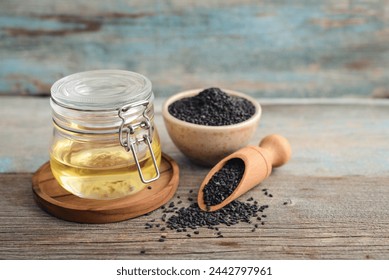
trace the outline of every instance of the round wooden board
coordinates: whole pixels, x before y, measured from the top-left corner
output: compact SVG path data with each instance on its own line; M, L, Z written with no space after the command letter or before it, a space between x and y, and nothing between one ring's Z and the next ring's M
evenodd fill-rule
M163 153L160 168L161 176L157 181L150 183L151 189L147 187L136 194L121 198L112 200L102 200L86 199L75 196L60 186L52 174L49 162L47 162L38 169L34 175L32 181L32 187L35 200L40 207L47 212L61 219L74 222L87 223L108 223L121 221L143 215L158 208L170 200L174 195L177 189L179 181L179 168L176 162L171 158Z

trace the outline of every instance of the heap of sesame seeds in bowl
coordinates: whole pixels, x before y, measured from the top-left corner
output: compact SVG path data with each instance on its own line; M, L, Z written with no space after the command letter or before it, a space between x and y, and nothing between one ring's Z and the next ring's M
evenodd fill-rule
M261 115L261 107L255 99L246 94L226 89L213 88L209 88L204 90L191 90L178 93L168 98L165 102L162 109L162 114L167 131L174 144L184 155L197 164L205 166L212 166L228 155L247 145L256 131Z

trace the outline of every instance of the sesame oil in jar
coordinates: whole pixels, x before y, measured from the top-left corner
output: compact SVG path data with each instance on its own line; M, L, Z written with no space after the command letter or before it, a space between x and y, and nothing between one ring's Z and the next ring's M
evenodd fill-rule
M50 157L51 170L54 176L61 186L70 192L80 197L100 199L112 199L136 193L141 190L146 186L140 179L136 165L130 154L121 147L92 148L85 151L82 146L67 140L61 140L56 143L52 149ZM147 178L151 178L156 175L151 156L148 151L140 162L143 174ZM155 132L152 146L158 165L160 165L161 157L161 151L158 136Z
M153 95L151 91L151 83L144 77L136 73L117 70L103 70L77 73L60 80L53 85L51 103L53 110L54 133L50 153L50 162L52 173L59 184L74 195L84 198L97 199L113 199L135 194L146 187L149 183L159 177L159 167L161 160L161 151L160 142L157 131L153 126Z

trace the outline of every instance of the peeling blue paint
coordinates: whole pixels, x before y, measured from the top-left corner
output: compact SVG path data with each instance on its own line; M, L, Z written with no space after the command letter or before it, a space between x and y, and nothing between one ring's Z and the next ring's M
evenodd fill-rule
M216 84L247 92L260 97L311 97L370 96L376 88L389 88L389 70L386 66L389 62L389 41L376 35L386 27L384 17L372 16L370 12L381 8L372 4L366 6L367 13L354 14L350 11L334 12L324 4L300 1L296 3L236 5L229 6L175 9L168 2L146 7L143 13L141 7L136 9L122 3L115 8L119 14L115 17L111 7L109 13L101 9L101 14L75 17L75 21L69 22L45 16L25 17L0 14L0 54L0 93L24 91L31 93L43 91L33 81L49 85L61 76L84 70L103 68L123 68L143 73L151 78L160 96L167 96L175 91L197 86ZM83 20L95 22L100 29L81 33L71 33L61 36L36 35L25 36L7 33L8 28L24 28L28 30L58 30L84 27ZM354 69L344 66L361 61L360 68ZM380 71L379 76L373 71Z
M3 173L11 171L13 169L12 166L13 161L12 157L0 157L0 173Z
M25 28L29 30L39 29L52 30L60 30L64 28L81 28L82 26L81 24L65 22L61 22L55 19L50 18L28 17L2 15L1 15L0 16L0 25L3 30L9 28Z

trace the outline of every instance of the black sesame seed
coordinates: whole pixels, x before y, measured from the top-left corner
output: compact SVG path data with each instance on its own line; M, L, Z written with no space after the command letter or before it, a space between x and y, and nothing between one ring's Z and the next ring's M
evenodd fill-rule
M209 181L205 186L203 190L204 198L204 202L206 206L211 206L216 205L222 202L233 193L236 188L240 182L242 178L244 173L245 165L242 159L238 158L233 158L225 163L225 165L217 172L213 175ZM250 201L254 199L251 197Z
M219 126L235 124L242 122L250 118L255 112L255 107L251 102L243 98L234 96L230 96L218 88L209 88L204 90L197 95L187 98L180 99L169 105L168 110L170 114L179 119L187 122L204 125L213 126Z
M141 250L140 253L141 254L145 254L145 250Z
M177 229L184 229L189 228L199 232L197 229L203 227L220 231L216 226L222 224L228 226L232 226L240 222L251 223L251 218L262 208L253 204L240 202L235 200L221 209L213 212L205 212L199 209L197 203L193 203L187 207L182 207L167 219L166 223L168 228L177 231ZM199 234L198 232L193 234Z
M196 234L199 234L199 231L195 231L192 233Z
M166 241L165 240L164 238L161 238L157 241L162 242Z
M147 189L151 190L153 188L150 186L148 186Z

